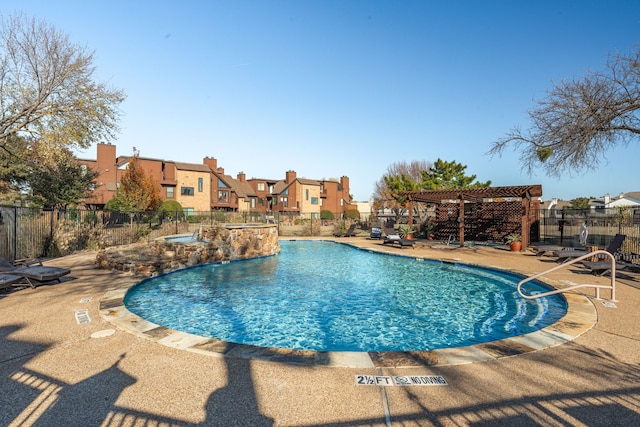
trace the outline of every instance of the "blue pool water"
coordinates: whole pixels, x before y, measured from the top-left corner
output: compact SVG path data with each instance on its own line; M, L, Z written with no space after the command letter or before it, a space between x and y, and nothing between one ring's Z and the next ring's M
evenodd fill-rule
M163 239L176 243L188 243L197 242L198 240L196 235L181 235L179 236L172 236L166 237Z
M535 331L559 320L566 313L566 301L560 295L531 301L518 297L515 286L522 277L495 270L373 253L332 242L282 241L280 255L244 261L194 267L143 281L126 293L125 304L130 311L152 322L173 329L232 342L259 346L327 351L394 351L427 350L471 345ZM542 284L531 284L525 293L547 290Z

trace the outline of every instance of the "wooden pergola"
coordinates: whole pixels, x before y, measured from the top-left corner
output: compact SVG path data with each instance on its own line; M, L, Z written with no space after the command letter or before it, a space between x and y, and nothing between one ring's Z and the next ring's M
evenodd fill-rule
M413 203L420 203L437 204L450 203L455 200L459 205L458 214L459 230L459 237L460 247L464 246L464 203L477 203L496 202L508 200L521 200L523 211L521 221L522 248L526 248L530 242L530 221L529 217L533 200L534 199L542 196L542 185L530 185L523 186L451 189L410 191L401 193L409 200L409 222L413 224Z

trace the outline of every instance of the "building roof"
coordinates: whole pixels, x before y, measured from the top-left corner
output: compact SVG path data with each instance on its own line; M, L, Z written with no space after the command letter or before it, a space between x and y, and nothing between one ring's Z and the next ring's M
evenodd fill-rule
M257 197L257 196L253 188L247 182L243 182L228 175L223 175L225 183L230 186L231 190L235 191L239 198L253 197Z
M302 178L297 178L297 181L302 184L305 185L311 185L320 186L321 184L319 181L310 179Z
M200 164L195 164L179 162L173 162L175 165L177 170L183 170L194 171L198 172L211 173L211 169L208 165Z

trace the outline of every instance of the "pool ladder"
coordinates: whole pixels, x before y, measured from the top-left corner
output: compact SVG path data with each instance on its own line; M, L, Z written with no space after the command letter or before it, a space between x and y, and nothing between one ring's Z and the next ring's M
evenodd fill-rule
M517 291L520 296L526 299L533 299L570 291L576 289L585 287L596 288L596 299L600 301L600 289L609 289L611 293L610 297L610 301L616 302L615 282L616 272L616 261L614 256L606 250L596 250L598 251L589 252L584 255L542 272L524 279L517 284ZM579 284L568 287L547 292L530 295L523 294L521 287L523 284L552 272L563 268L599 254L605 255L610 259L611 263L610 275L611 275L611 285L585 284Z

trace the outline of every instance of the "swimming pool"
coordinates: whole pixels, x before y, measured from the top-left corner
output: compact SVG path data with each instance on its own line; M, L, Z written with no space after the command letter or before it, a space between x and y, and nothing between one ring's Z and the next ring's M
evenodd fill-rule
M527 301L518 296L514 286L522 277L510 273L489 269L373 253L333 242L283 241L281 255L230 263L194 267L143 281L128 292L124 302L127 309L145 319L168 328L237 343L268 347L331 351L406 351L458 347L497 340L538 330L559 320L566 312L566 301L560 296ZM533 284L537 290L547 290L542 284Z

